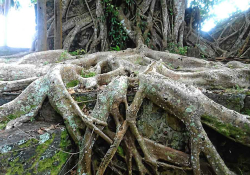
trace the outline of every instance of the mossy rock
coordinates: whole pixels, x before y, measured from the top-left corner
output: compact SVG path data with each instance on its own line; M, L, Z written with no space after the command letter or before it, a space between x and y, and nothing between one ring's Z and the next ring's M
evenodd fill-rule
M62 126L49 130L46 132L39 134L38 133L39 128L48 128L52 125L50 123L40 122L34 122L32 123L27 123L23 124L20 128L22 131L18 129L13 129L6 131L1 132L0 137L0 174L13 175L36 174L46 174L57 175L61 170L64 166L70 156L71 155L62 151L72 152L72 144L66 129ZM69 170L69 165L66 165L63 172ZM33 139L22 132L23 131L34 137Z
M215 93L205 93L206 96L213 100L217 103L222 105L229 109L234 110L238 112L239 112L243 109L244 105L244 101L246 97L246 95L245 94L237 93L232 94L226 93L219 94Z
M137 126L139 130L140 133L145 137L162 144L178 150L184 150L186 145L188 141L187 132L185 128L185 126L180 120L175 117L172 116L150 101L145 99L139 112L137 122Z

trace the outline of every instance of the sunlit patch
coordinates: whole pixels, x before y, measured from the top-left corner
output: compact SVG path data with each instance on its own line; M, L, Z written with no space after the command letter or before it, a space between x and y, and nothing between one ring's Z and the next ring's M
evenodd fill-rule
M4 27L0 27L0 45L1 47L4 43ZM3 26L4 22L4 16L0 15L0 26Z
M16 11L13 7L11 9L8 16L7 33L7 45L10 47L15 47L30 48L31 46L33 36L34 38L35 30L35 15L34 8L30 1L24 0L19 0L21 7L17 10ZM4 42L4 27L0 27L0 46L2 46ZM0 16L0 26L5 26L4 20L4 16Z
M221 20L229 17L230 15L231 14L237 11L237 9L243 11L248 10L246 9L250 8L250 4L249 0L228 0L224 1L219 4L214 6L214 7L210 12L210 14L214 14L216 16L210 19L205 21L202 27L203 32L204 31L208 31L212 29L215 25L216 21L220 21ZM189 4L190 4L192 0L189 0Z

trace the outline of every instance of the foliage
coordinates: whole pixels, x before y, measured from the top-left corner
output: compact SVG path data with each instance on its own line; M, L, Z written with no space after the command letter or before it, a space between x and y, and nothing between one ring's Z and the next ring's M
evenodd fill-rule
M243 112L242 113L250 116L250 109L248 109Z
M125 0L127 5L130 5L134 3L134 1L132 0Z
M36 4L37 2L37 0L31 0L31 3Z
M125 31L121 23L119 22L118 17L118 7L111 1L113 0L104 0L105 7L104 12L105 10L105 17L107 18L108 26L111 28L107 31L109 31L109 35L111 38L111 47L117 47L117 46L122 49L125 49L125 44L128 39L128 36ZM132 0L126 0L126 1L128 4L132 2Z
M182 47L178 46L179 45L172 42L170 43L168 43L168 48L167 49L170 53L174 53L182 55L186 55L187 53L187 48L189 47L186 46Z
M143 32L145 30L147 26L147 22L145 21L141 21L139 24L139 26Z
M190 6L191 8L196 7L198 6L200 10L200 14L203 19L206 19L212 17L212 15L208 13L212 10L212 9L214 5L219 4L217 3L221 2L225 0L211 0L213 1L209 0L193 0L190 2Z
M71 54L73 56L79 55L83 55L87 53L86 52L84 49L78 49L76 50L68 53Z
M117 44L116 47L111 47L111 50L114 51L120 51L121 50L119 46Z
M60 56L59 61L62 61L66 59L67 57L67 51L63 51L65 52L62 52Z

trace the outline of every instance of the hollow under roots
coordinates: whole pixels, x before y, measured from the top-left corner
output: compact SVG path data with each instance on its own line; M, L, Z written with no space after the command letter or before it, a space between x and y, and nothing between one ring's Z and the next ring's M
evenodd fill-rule
M230 88L235 86L250 87L250 66L235 62L231 62L226 65L218 63L162 52L154 51L144 47L140 49L129 49L117 52L103 52L82 56L79 60L71 57L67 60L63 58L63 64L57 62L56 54L51 60L42 66L44 59L43 55L52 54L57 51L41 52L39 60L34 55L26 58L14 66L10 64L2 64L3 69L0 73L0 77L6 77L0 83L0 92L26 89L14 100L0 107L0 122L6 123L5 130L15 127L35 116L47 96L54 109L63 117L67 130L79 149L79 159L77 169L78 174L103 174L109 166L115 174L122 174L126 172L131 175L135 172L142 174L160 174L160 169L179 169L185 171L192 170L195 175L201 174L200 167L200 154L205 155L214 172L219 175L224 174L233 174L225 164L208 137L202 123L214 129L229 138L250 147L250 123L247 116L228 109L216 103L204 95L201 91L214 87ZM145 98L182 121L190 135L191 155L154 142L140 135L136 121L140 108ZM76 101L72 98L71 93L78 90L91 90L98 90L97 101L93 110L84 113ZM95 148L98 137L103 139L110 146L106 152L99 148ZM127 99L128 89L136 89L135 96L130 104ZM124 170L118 165L117 155L128 167ZM108 120L111 115L116 127L115 131L110 128ZM219 122L224 128L224 132L215 126ZM124 113L119 110L120 104L124 106ZM36 63L32 63L32 57L36 59ZM74 82L74 87L67 87ZM18 76L18 80L12 78ZM119 153L122 149L124 153Z

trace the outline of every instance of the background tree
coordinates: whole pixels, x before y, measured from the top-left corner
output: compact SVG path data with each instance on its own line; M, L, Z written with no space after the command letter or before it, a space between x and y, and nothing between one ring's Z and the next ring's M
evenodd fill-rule
M37 51L43 51L47 50L47 25L46 8L46 0L38 0L37 3L37 19L38 23L37 28L38 26L37 32L38 30L37 39Z
M62 49L62 4L61 0L55 0L54 3L54 15L55 23L54 21L55 26L54 33L54 49Z

